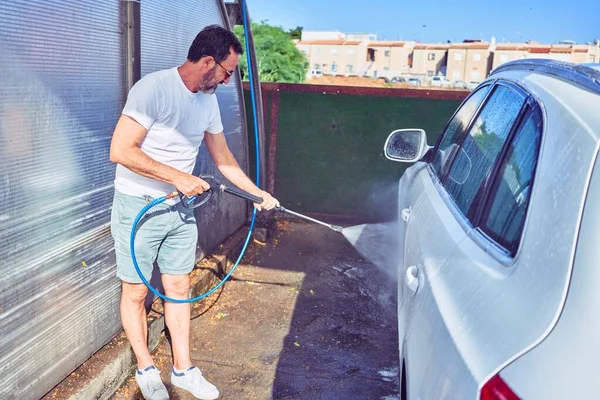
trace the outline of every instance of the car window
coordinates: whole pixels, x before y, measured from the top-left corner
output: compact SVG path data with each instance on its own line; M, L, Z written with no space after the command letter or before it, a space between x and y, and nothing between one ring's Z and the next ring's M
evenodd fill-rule
M466 129L473 114L489 90L489 85L477 90L464 102L460 109L456 112L454 116L443 133L435 154L432 164L433 169L440 180L445 176L449 162L453 157L455 152L458 148L464 132Z
M491 206L484 216L481 228L485 233L496 241L514 255L518 246L531 193L533 179L537 162L541 138L542 120L540 111L536 108L526 116L518 132L509 147L505 158L500 168L498 177L491 192L490 202Z
M502 149L504 144L525 101L525 97L520 93L506 86L497 85L473 123L462 145L455 156L444 184L448 192L462 212L469 218L474 214L471 208L478 193Z

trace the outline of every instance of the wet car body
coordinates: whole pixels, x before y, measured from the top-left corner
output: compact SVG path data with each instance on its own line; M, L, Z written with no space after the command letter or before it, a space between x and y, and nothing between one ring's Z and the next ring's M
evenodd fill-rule
M392 132L385 145L386 157L397 161L416 162L401 178L399 191L400 247L398 298L399 341L403 399L538 399L593 398L600 390L600 381L594 377L600 367L600 167L597 162L600 139L600 66L571 64L544 60L520 60L499 67L469 95L450 120L434 147L427 147L425 133L415 129Z

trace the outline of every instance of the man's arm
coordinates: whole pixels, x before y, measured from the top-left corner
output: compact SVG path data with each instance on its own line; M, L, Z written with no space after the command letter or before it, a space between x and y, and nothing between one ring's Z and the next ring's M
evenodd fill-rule
M263 208L269 210L275 207L279 206L279 202L268 193L260 189L251 181L240 167L233 155L228 147L224 134L222 132L217 134L206 133L204 139L210 154L219 170L228 180L241 189L262 198L264 202L259 205L255 203L255 207L259 210Z
M110 161L120 164L133 171L143 176L172 184L181 192L189 196L197 194L209 189L209 184L200 178L190 175L164 164L157 162L141 150L140 146L147 133L145 128L132 118L126 115L121 115L113 134L110 149Z

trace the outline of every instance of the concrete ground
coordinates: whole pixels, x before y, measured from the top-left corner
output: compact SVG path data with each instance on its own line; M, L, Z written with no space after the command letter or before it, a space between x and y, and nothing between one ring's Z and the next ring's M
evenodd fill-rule
M390 400L399 398L396 296L396 282L385 272L361 256L344 236L318 225L286 221L279 221L267 244L252 243L238 268L228 283L208 298L193 306L191 336L192 360L219 389L222 399L341 399ZM172 399L193 399L192 395L170 385L171 352L168 336L155 351L155 362L161 372ZM132 375L111 399L143 399Z

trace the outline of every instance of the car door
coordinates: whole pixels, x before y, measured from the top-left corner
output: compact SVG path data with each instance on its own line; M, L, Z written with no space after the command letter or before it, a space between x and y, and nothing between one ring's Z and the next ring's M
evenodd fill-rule
M423 278L419 275L420 262L424 259L432 263L431 270L440 265L460 240L466 236L466 232L453 219L439 192L440 178L446 173L454 152L457 148L467 127L489 90L489 85L479 89L467 98L455 113L441 135L431 164L420 162L407 170L400 181L399 201L400 213L404 227L401 231L399 245L405 252L399 269L398 290L398 314L400 352L402 357L405 332L409 329L409 318L413 296L417 291L428 290L419 287L419 283Z
M454 374L461 369L455 367L462 364L461 355L456 349L456 342L461 339L451 335L447 327L452 318L460 318L460 310L452 309L452 296L457 293L467 297L458 281L451 288L437 278L458 245L466 239L473 228L472 218L495 165L507 140L522 112L527 96L515 87L502 84L478 88L469 99L480 100L468 118L458 118L455 137L442 138L432 162L428 168L428 178L424 175L415 181L421 193L411 210L406 235L406 251L405 255L406 283L413 282L411 278L418 279L418 285L412 297L406 324L404 352L408 395L408 399L435 399L454 398L458 392L470 393L472 388L477 394L477 386L470 377L457 378ZM465 391L452 385L456 382L466 385Z

